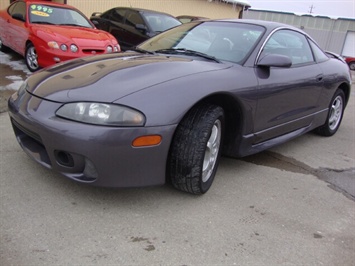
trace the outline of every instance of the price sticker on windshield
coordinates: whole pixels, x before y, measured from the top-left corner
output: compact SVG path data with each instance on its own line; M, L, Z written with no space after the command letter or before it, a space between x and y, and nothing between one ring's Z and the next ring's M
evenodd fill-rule
M35 5L31 5L31 14L38 15L36 16L48 17L53 13L53 9L51 8L45 7L47 6Z

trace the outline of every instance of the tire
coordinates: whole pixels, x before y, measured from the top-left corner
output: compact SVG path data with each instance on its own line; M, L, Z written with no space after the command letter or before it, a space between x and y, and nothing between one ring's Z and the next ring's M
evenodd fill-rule
M26 46L25 57L26 64L28 68L31 72L35 72L36 71L40 68L38 64L38 56L35 48L32 43L30 43Z
M195 107L187 114L177 128L173 141L168 162L168 175L173 186L177 189L194 194L202 194L208 191L211 186L215 176L217 169L221 152L224 128L224 112L222 108L216 105L204 104Z
M345 105L345 97L344 92L340 89L338 89L335 93L330 103L328 116L325 124L316 129L316 133L323 136L331 136L335 134L340 126L343 116Z
M0 51L3 52L7 52L9 50L7 46L4 45L2 40L0 37Z
M350 62L349 65L350 70L353 70L354 72L355 68L355 62Z

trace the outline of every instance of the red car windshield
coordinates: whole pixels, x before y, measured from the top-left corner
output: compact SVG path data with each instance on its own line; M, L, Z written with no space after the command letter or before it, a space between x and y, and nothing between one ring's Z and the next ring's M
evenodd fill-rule
M81 14L75 10L66 8L62 8L48 5L44 5L32 4L29 8L29 19L30 23L37 24L61 25L86 27L89 28L93 28L89 21Z

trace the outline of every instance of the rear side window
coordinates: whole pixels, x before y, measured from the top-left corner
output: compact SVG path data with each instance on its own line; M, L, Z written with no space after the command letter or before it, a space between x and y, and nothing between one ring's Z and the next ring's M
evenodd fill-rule
M261 54L261 58L267 54L278 54L287 56L291 59L293 67L294 66L306 64L313 63L314 61L312 51L306 37L302 34L295 31L289 30L279 30L274 33L269 39L265 45Z
M111 17L111 20L121 23L124 23L124 18L126 11L122 9L115 9L112 13L110 19Z
M311 41L309 41L315 57L317 62L323 62L329 59L329 57L317 46L314 42L310 40Z
M26 3L22 2L20 2L13 4L8 10L8 11L11 16L15 14L21 14L25 20L26 18Z
M123 23L124 21L125 10L123 9L113 9L104 13L101 17L101 18L114 21L116 22Z
M127 14L126 20L126 24L134 27L138 24L141 24L145 25L145 23L141 16L136 12L128 11Z

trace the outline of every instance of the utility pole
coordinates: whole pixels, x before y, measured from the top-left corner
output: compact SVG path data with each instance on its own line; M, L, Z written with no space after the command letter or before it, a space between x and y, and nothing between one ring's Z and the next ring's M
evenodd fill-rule
M310 8L309 13L312 14L313 13L313 9L316 7L312 4L309 8Z

